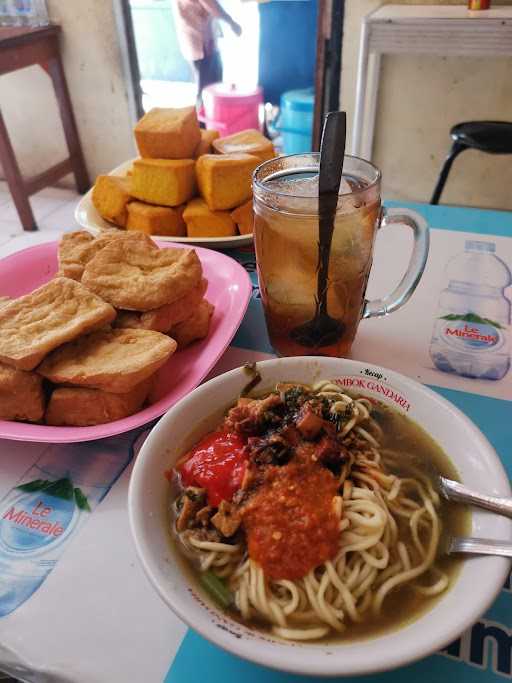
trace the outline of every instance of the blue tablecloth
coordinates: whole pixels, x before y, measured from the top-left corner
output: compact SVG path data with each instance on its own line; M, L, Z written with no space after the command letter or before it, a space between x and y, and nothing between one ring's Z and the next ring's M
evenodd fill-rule
M386 673L345 680L399 683L403 681L448 683L456 679L466 682L489 683L512 677L512 599L509 580L495 603L482 619L444 651L407 667ZM312 683L322 679L314 677L303 677L270 670L241 660L217 648L190 630L186 636L169 670L165 683L175 683L187 680L220 683L239 681L246 683ZM474 421L492 443L511 475L512 468L512 395L506 400L435 386L431 387L456 405ZM387 206L405 206L422 213L433 230L444 230L490 236L512 237L512 213L461 208L387 202ZM254 286L253 295L246 317L232 344L241 348L271 353L257 287L254 255L250 251L232 253L250 271Z

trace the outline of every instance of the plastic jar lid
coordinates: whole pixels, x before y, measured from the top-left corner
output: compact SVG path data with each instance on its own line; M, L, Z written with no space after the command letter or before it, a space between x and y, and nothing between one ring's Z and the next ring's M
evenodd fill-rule
M312 112L314 108L314 91L312 87L307 89L300 89L288 91L282 94L281 99L281 109L292 109L295 111Z
M258 103L262 102L262 90L259 86L255 88L247 89L237 88L235 84L221 83L216 83L208 86L203 89L203 99L211 98L217 101L222 101L231 105L246 105L253 102Z

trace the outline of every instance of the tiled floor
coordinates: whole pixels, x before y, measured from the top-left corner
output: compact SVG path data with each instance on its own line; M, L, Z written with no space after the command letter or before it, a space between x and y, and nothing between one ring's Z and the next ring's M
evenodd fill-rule
M74 218L75 207L81 196L74 191L66 189L49 187L32 196L30 199L36 222L41 233L48 231L57 231L61 232L77 229L77 224ZM0 245L24 233L23 229L6 183L0 180Z

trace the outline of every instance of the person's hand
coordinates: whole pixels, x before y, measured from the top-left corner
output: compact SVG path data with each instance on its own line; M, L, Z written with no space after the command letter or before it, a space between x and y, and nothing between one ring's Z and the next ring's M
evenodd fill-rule
M241 27L236 21L232 20L231 24L231 28L235 35L239 37L240 36L242 32L242 28Z

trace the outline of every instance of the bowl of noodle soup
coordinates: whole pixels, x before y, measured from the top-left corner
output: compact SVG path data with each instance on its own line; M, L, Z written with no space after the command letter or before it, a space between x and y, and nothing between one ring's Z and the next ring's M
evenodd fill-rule
M512 521L441 500L436 489L436 475L442 474L489 495L510 496L509 482L497 454L475 425L450 403L426 387L390 370L345 359L299 357L258 362L256 371L238 368L205 383L175 405L150 433L135 463L129 490L129 518L138 555L154 588L179 618L216 645L259 664L300 674L353 675L392 669L429 655L450 643L484 613L502 587L509 570L509 561L496 557L474 557L464 560L444 554L443 547L449 535L468 535L512 541Z

